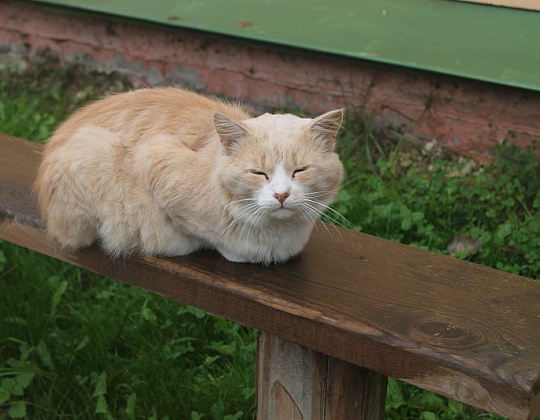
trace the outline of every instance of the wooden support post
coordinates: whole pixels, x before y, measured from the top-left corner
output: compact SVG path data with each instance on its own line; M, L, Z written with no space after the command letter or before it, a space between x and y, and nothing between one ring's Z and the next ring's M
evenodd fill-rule
M303 347L271 335L260 332L257 363L258 420L329 420L360 419L373 420L384 419L387 377L349 363Z

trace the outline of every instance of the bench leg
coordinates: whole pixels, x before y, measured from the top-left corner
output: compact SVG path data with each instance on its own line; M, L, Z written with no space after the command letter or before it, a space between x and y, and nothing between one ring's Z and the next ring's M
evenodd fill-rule
M373 420L384 419L387 380L386 376L364 369L352 364L303 347L263 332L259 333L259 343L257 359L257 397L258 403L257 420L328 420L361 419Z

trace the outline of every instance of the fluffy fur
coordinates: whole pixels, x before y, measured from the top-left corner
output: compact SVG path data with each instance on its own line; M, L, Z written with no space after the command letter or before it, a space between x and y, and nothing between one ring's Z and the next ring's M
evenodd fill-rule
M239 107L180 89L163 88L140 90L109 97L81 109L59 127L46 146L36 183L41 213L47 223L49 233L64 246L75 249L88 246L97 241L110 253L116 256L138 251L146 254L168 256L185 255L203 248L217 249L228 261L270 263L284 261L298 254L307 242L315 221L334 199L342 179L342 166L334 150L335 140L342 122L343 110L332 111L314 119L305 119L290 115L262 115L254 119Z

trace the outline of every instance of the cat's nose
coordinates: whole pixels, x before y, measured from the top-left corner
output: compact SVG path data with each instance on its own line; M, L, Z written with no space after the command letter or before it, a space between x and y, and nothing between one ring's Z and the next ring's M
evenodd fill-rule
M274 196L282 205L284 202L290 194L289 192L285 192L283 193L274 193L273 197Z

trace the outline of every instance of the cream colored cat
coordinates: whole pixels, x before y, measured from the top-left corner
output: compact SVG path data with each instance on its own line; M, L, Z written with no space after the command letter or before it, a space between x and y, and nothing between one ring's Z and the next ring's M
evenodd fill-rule
M342 122L343 110L332 111L314 119L305 119L290 115L263 115L253 119L238 106L231 105L180 89L161 88L140 90L108 97L80 110L59 127L46 146L36 183L41 213L47 223L49 233L64 246L76 249L99 241L106 250L115 256L138 251L146 254L167 256L184 255L204 248L217 249L226 259L237 262L258 262L266 264L284 261L300 253L311 233L314 223L336 196L342 179L342 166L334 150L335 140Z

